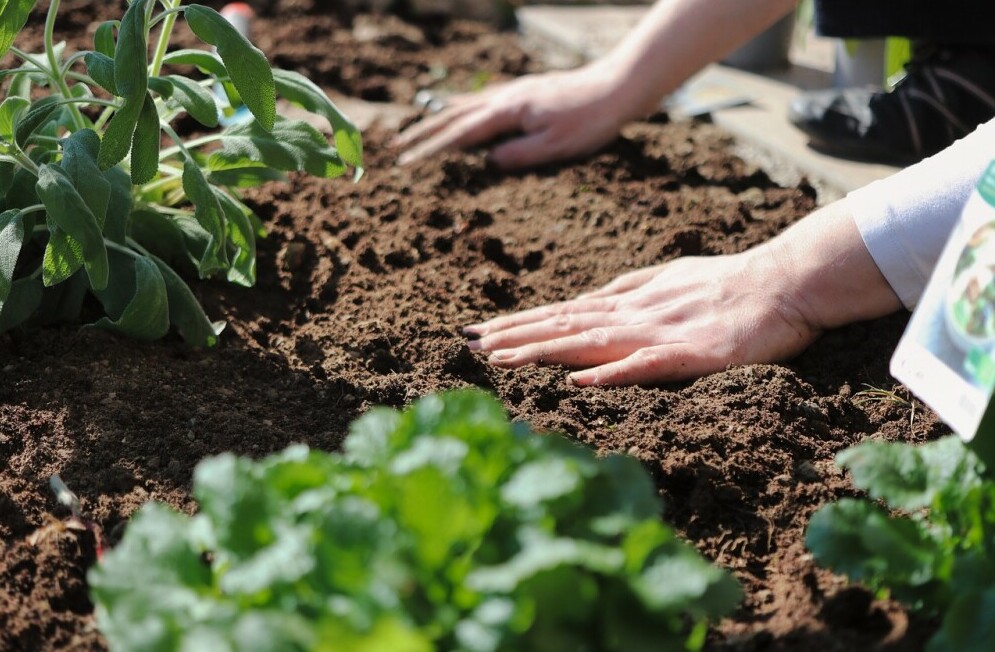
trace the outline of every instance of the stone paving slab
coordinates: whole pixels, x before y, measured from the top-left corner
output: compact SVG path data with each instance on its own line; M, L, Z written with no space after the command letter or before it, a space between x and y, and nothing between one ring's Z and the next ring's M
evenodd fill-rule
M714 63L691 79L671 98L668 110L673 109L674 98L717 102L726 106L711 111L712 120L732 133L746 146L762 149L755 158L773 160L775 167L792 167L801 175L807 176L820 189L822 200L832 200L866 184L894 173L898 168L884 165L856 162L825 155L808 147L806 137L786 120L788 104L799 91L831 86L834 43L809 34L802 38L796 38L790 54L792 65L787 69L758 73L745 71ZM555 6L533 5L519 8L516 12L524 46L536 52L552 67L573 67L602 55L617 43L647 12L647 6Z

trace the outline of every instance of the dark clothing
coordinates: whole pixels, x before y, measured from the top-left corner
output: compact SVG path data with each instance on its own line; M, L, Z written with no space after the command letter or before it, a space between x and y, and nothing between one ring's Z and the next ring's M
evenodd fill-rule
M845 38L878 38L892 36L927 41L945 46L976 45L995 47L995 0L815 0L815 30L821 36Z

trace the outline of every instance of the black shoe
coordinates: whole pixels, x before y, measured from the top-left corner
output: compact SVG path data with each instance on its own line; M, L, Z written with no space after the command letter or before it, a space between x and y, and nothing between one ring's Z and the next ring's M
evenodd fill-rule
M995 116L995 53L990 51L919 48L912 60L907 64L904 78L889 92L866 88L852 88L803 93L789 105L789 120L809 136L813 147L843 157L905 165L914 163L941 150Z

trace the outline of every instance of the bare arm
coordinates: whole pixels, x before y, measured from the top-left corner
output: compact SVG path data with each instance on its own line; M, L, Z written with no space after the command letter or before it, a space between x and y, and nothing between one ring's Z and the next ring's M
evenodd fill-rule
M504 135L522 134L491 149L491 159L500 166L512 168L565 159L591 152L614 138L623 124L652 112L662 99L707 64L718 60L795 8L795 0L658 0L644 19L614 50L600 60L574 70L526 76L473 94L453 97L448 107L400 134L394 145L406 149L398 160L402 164L446 150L479 145Z
M730 365L782 360L798 354L826 329L895 312L901 305L870 256L855 225L840 201L809 216L771 241L740 254L705 258L689 257L624 275L601 289L572 300L504 316L468 327L466 333L480 337L470 343L472 349L491 352L489 362L511 368L541 362L584 368L569 375L577 385L651 384L695 377L724 369Z

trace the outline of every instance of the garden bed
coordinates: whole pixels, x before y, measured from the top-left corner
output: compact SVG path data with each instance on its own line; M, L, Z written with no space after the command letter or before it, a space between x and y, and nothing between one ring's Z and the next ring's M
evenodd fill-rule
M513 417L562 432L603 452L626 451L645 463L667 504L666 518L705 555L734 572L748 594L740 610L712 629L707 650L920 650L931 625L815 566L803 545L804 527L817 506L854 492L832 461L836 452L870 436L920 442L944 431L930 412L888 398L866 401L868 387L892 390L887 362L907 319L903 314L830 332L799 358L783 364L738 367L692 382L653 388L583 389L567 385L563 368L496 369L468 349L460 327L502 312L571 297L637 267L683 255L707 255L739 251L769 238L816 206L811 186L779 187L760 169L733 156L731 137L706 122L671 122L663 115L628 127L610 148L582 162L509 175L489 168L479 154L452 154L404 168L395 167L389 129L375 125L364 132L367 173L358 184L300 177L248 192L245 199L265 222L270 235L259 243L258 286L249 290L217 282L191 282L209 316L229 323L216 349L192 350L174 338L152 344L121 340L106 333L66 328L0 335L0 650L100 650L106 647L94 625L84 577L96 554L89 536L54 529L32 545L28 538L62 514L48 488L48 477L57 472L83 500L83 509L115 540L132 512L149 499L193 511L189 490L193 466L203 457L227 450L258 457L296 442L336 450L350 422L375 404L401 406L429 392L473 385L495 392ZM304 73L325 89L364 100L410 104L417 89L428 86L462 89L539 69L512 34L469 22L409 23L395 17L335 15L315 0L260 3L254 38L275 65ZM64 2L59 36L87 48L95 21L119 16L118 7L80 0ZM41 2L30 30L40 39Z

